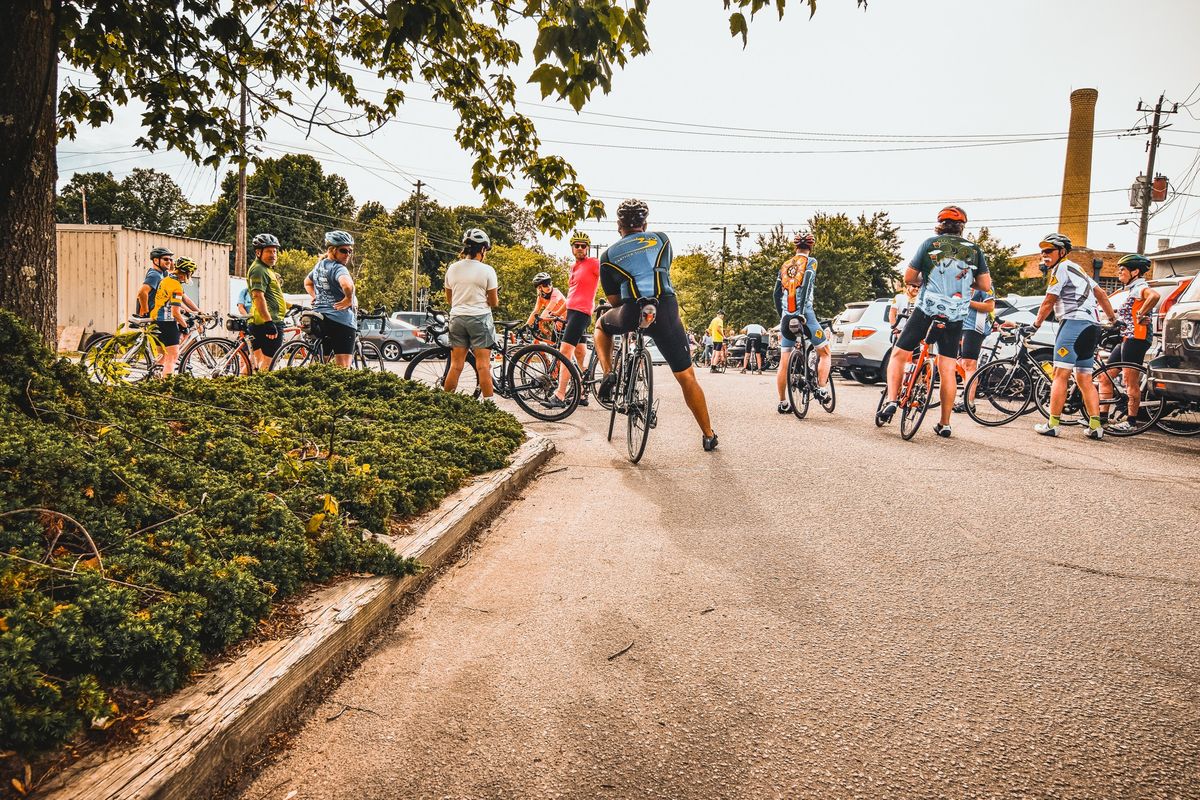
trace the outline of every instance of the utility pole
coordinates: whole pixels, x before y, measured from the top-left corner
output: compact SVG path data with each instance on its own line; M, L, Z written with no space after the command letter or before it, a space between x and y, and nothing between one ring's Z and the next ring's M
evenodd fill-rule
M86 186L81 186L82 214L82 220L84 225L88 225L87 199Z
M1165 114L1173 114L1178 112L1177 102L1170 111L1163 108L1165 94L1161 94L1154 109L1154 117L1150 132L1150 139L1148 145L1148 164L1143 188L1139 230L1136 252L1144 253L1148 229L1149 213L1152 200L1152 189L1154 178L1154 170L1160 130L1164 127L1170 127L1161 125L1161 117ZM1149 108L1144 108L1143 104L1139 102L1137 111L1149 112Z
M246 145L247 99L246 77L243 71L240 98L240 159L238 177L237 211L234 249L235 259L234 264L235 274L242 276L246 275L247 261L246 245L247 239L247 208Z
M418 305L418 245L420 234L421 190L424 184L419 179L416 183L416 195L412 265L412 310L416 312Z
M593 244L589 247L594 251L594 257L598 259L603 249L608 246L605 244Z

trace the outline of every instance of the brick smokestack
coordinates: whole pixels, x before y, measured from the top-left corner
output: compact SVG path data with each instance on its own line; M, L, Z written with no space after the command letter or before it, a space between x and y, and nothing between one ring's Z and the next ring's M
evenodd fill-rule
M1059 231L1067 235L1075 247L1085 247L1087 242L1095 110L1099 91L1089 88L1075 90L1070 96L1071 110L1060 211Z

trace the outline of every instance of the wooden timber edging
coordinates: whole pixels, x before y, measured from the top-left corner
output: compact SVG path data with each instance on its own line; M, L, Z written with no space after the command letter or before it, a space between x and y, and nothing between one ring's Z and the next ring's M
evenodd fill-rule
M311 690L336 670L348 654L385 620L395 603L414 589L457 547L476 525L491 516L505 499L524 486L554 453L554 444L546 437L534 435L515 452L510 466L476 481L447 498L438 509L419 519L412 535L390 543L405 556L417 559L428 568L418 575L403 577L362 577L347 579L315 593L299 607L304 622L298 635L257 645L156 705L146 722L152 729L129 747L98 753L68 767L34 795L47 800L180 800L204 796L293 716Z

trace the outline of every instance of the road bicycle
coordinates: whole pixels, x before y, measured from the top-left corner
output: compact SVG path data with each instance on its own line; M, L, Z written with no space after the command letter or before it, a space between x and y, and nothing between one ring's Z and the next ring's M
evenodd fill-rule
M1032 355L1029 340L1035 329L1025 325L1016 332L1014 340L1017 345L1015 356L990 362L973 375L965 390L965 396L975 399L965 407L969 416L982 425L995 427L1006 424L1036 409L1048 420L1053 369L1051 362L1041 362ZM1140 365L1124 362L1107 362L1098 358L1091 377L1100 396L1100 416L1106 434L1120 437L1140 434L1155 424L1163 414L1164 400L1153 392L1147 370ZM1060 417L1065 424L1086 422L1087 416L1077 383L1072 379ZM1129 390L1131 378L1140 388L1140 408L1131 418ZM1120 423L1129 422L1128 430Z
M239 376L250 375L255 371L250 338L248 332L250 316L232 314L225 318L225 328L234 338L222 336L203 336L191 342L181 352L177 369L180 373L196 377ZM284 318L284 328L281 334L285 342L300 332L298 317L304 310L301 306L293 305L288 308Z
M504 321L496 323L503 331L500 349L493 351L491 366L493 389L496 395L512 399L528 414L539 420L557 422L569 417L577 407L582 387L580 373L568 358L551 346L538 343L527 343L516 333L525 326L522 321ZM439 310L431 308L422 338L436 345L417 354L408 364L404 377L437 389L443 388L450 365L451 353L448 337L448 316ZM478 397L480 393L476 363L473 352L468 350L456 391ZM569 377L564 407L551 407L547 405L555 395L562 370L567 370Z
M914 437L931 406L934 382L934 360L930 352L932 339L945 328L948 320L945 316L936 316L931 319L929 327L910 363L905 366L897 401L901 420L901 437L907 441ZM884 423L880 418L879 413L887 402L886 384L881 393L874 424L881 428Z
M800 319L794 317L789 319L791 337L797 344L787 364L786 383L788 398L793 414L799 419L803 419L807 414L812 396L817 395L819 354L812 344L808 329ZM836 405L836 391L832 370L826 387L827 393L825 398L820 401L821 407L828 413L832 413ZM821 321L822 328L826 322Z
M657 402L653 397L653 371L651 357L645 343L644 329L653 322L657 314L657 301L653 298L641 298L637 300L641 315L639 326L631 333L624 336L614 355L613 369L616 379L611 395L612 400L607 438L611 442L617 414L626 416L627 448L629 461L637 465L644 454L650 429L657 425Z
M325 317L318 311L306 310L301 312L299 320L300 330L298 337L282 345L270 363L269 370L306 366L310 364L331 362L334 353L326 353L322 343L321 325ZM364 341L361 336L356 336L354 347L352 351L351 368L382 372L385 368L381 352L373 342ZM380 320L382 326L386 326L386 313L372 314L357 312L357 320Z
M1200 435L1200 402L1165 401L1163 410L1161 415L1155 423L1158 428L1171 435L1186 437Z
M133 316L113 333L94 336L81 355L80 364L90 379L102 384L137 383L162 374L161 360L166 349L156 335L155 322L147 317ZM184 311L183 315L191 331L206 331L220 323L220 315L215 313L194 313Z

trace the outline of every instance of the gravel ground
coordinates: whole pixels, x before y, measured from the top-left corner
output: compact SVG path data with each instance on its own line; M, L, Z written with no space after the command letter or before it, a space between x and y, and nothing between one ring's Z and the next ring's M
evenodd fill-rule
M775 414L773 376L701 375L722 443L707 455L670 373L659 367L660 421L640 467L626 463L623 440L604 441L607 413L593 406L560 425L530 424L555 439L561 453L326 701L298 725L287 747L244 788L242 798L565 797L1200 797L1200 543L1200 441L1153 435L1091 443L1081 429L1055 441L1033 435L1032 419L989 430L956 415L953 440L934 438L931 418L911 444L870 422L879 391L842 382L833 416L814 407L806 421Z

